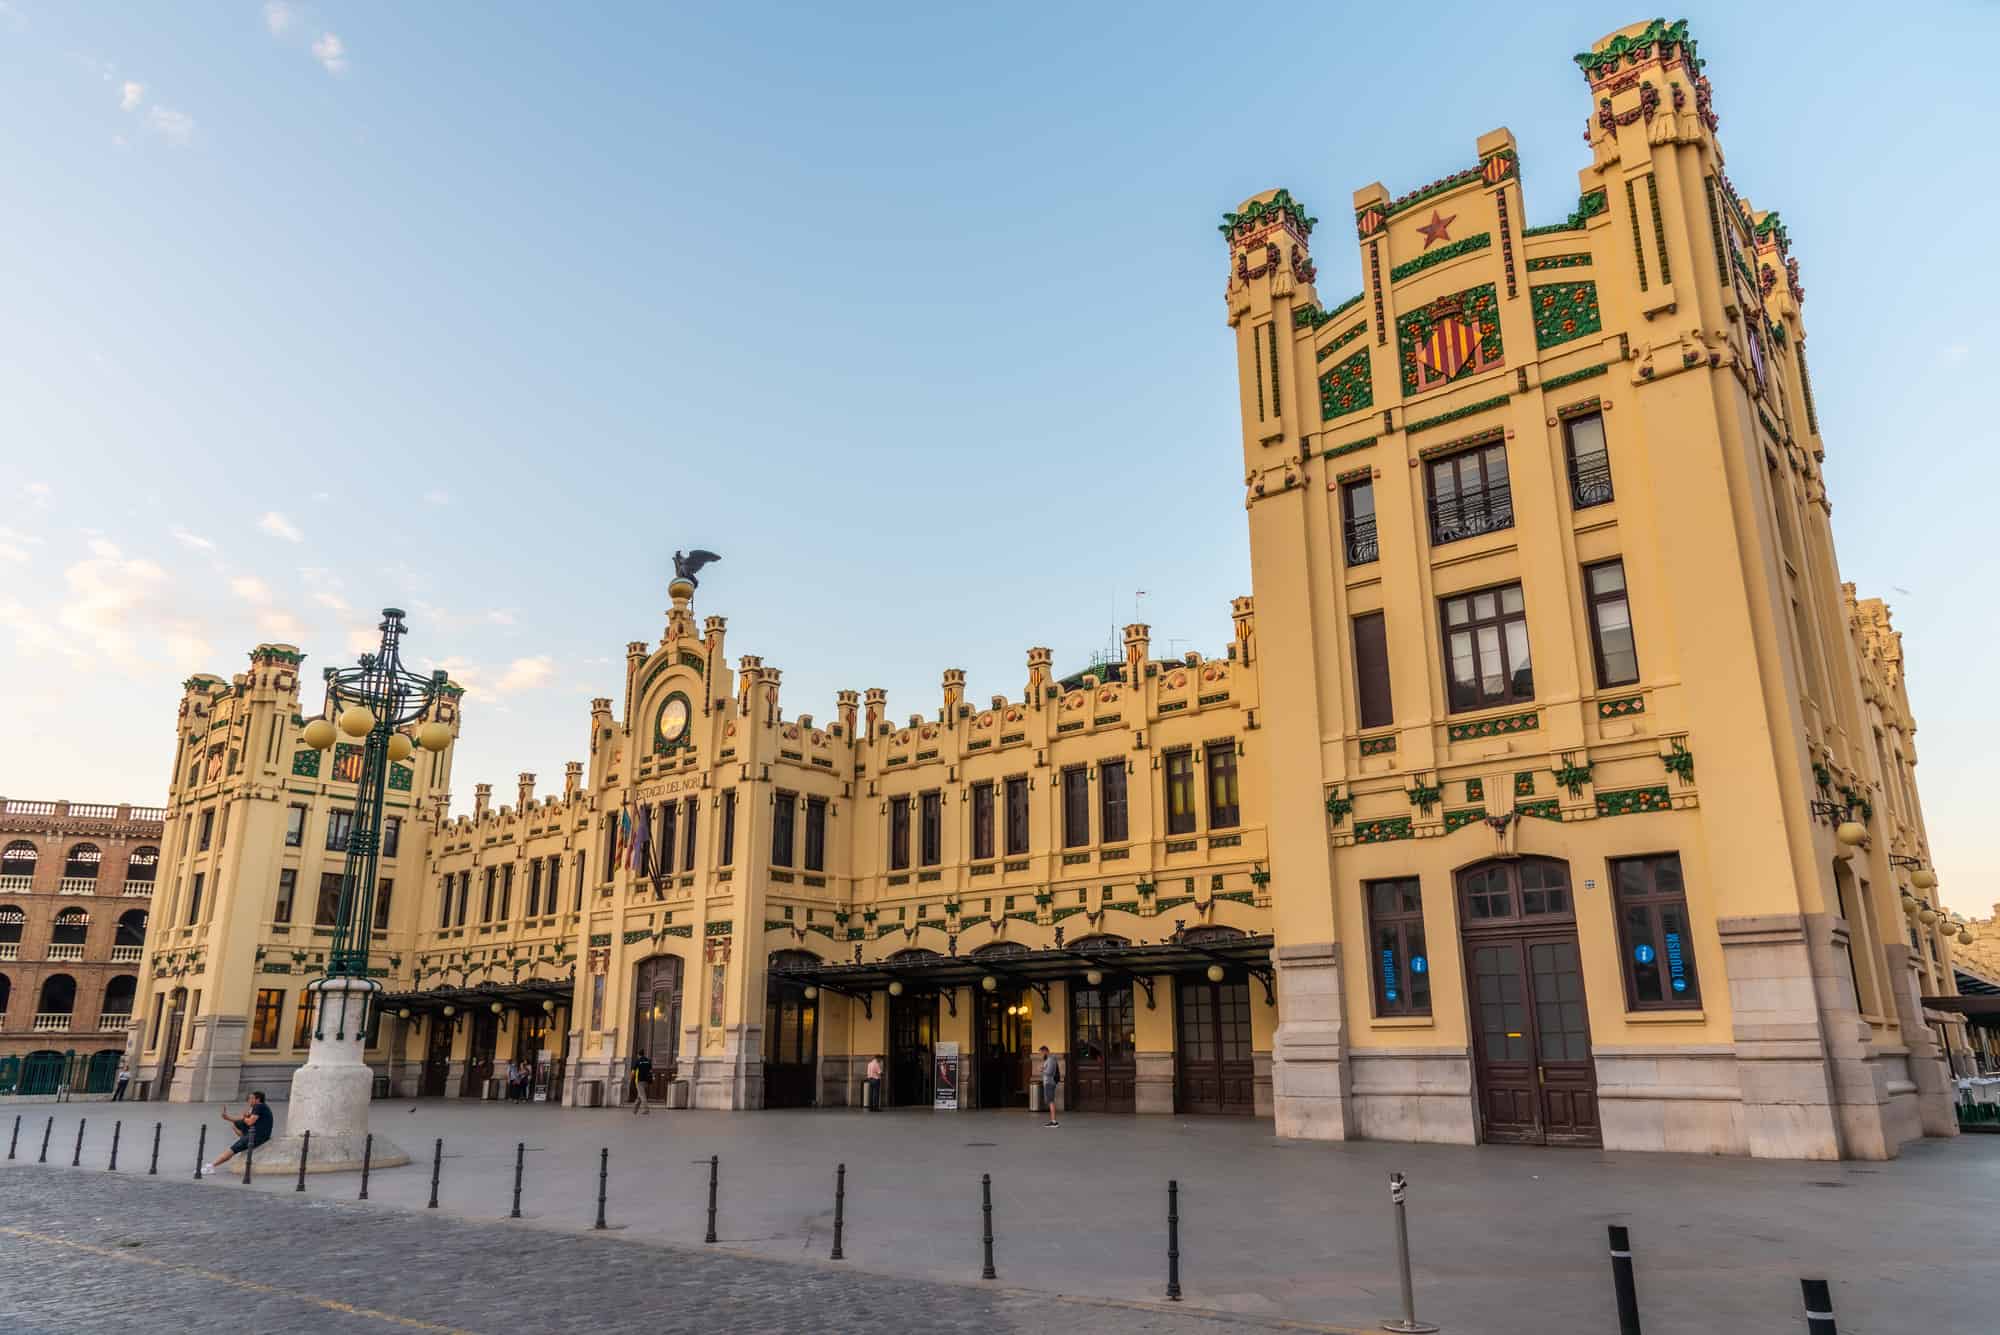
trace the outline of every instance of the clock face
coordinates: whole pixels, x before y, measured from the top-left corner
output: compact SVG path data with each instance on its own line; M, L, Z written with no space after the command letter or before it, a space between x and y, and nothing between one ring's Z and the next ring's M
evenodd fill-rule
M661 714L659 728L661 739L670 744L680 741L687 729L689 718L689 703L683 698L676 697L668 701Z

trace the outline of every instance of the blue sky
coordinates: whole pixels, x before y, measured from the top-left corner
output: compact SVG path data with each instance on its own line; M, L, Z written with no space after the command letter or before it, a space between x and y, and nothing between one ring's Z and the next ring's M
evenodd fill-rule
M1574 6L1274 7L451 6L330 3L83 6L0 1L0 693L13 704L0 793L156 802L164 792L179 681L192 669L231 674L259 638L299 642L312 668L349 657L383 604L410 610L413 654L451 667L472 690L454 797L533 769L546 789L584 748L589 697L619 695L625 641L658 637L673 548L717 549L696 610L730 617L731 647L785 669L785 709L830 717L837 688L888 687L892 717L937 708L942 668L965 666L973 699L1020 689L1029 644L1078 665L1140 606L1160 650L1219 649L1248 574L1219 212L1279 184L1329 218L1374 179L1398 193L1471 163L1476 136L1503 123L1519 136L1532 223L1573 206L1589 99L1568 55L1644 11ZM1968 58L2000 36L1993 5L1854 7L1769 5L1685 10L1709 64L1732 180L1758 206L1782 209L1800 258L1843 573L1892 601L1911 656L1926 806L1947 900L1986 913L2000 859L1978 836L1991 801L1992 499L2000 490L1987 405L1999 92ZM1360 287L1353 251L1329 232L1317 258L1330 299Z

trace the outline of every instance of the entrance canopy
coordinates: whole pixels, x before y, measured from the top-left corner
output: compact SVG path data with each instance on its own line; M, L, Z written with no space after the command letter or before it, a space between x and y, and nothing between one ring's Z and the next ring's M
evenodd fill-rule
M390 1014L405 1008L416 1014L441 1011L446 1004L467 1011L487 1008L496 1001L516 1010L540 1010L544 1001L552 1001L561 1006L570 1005L574 988L569 980L530 979L512 983L486 982L467 987L442 987L421 991L382 994L377 1001L378 1010Z

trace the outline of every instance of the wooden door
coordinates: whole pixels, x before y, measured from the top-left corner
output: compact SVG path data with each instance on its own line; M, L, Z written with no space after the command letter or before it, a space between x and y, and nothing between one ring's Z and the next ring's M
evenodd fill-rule
M1578 942L1574 933L1543 939L1530 938L1525 942L1529 966L1540 1083L1540 1108L1546 1140L1551 1143L1595 1145L1602 1143Z
M1467 945L1480 1111L1485 1141L1540 1143L1543 1137L1537 1095L1532 1016L1522 942L1516 937Z
M160 1049L160 1064L150 1096L156 1101L165 1101L169 1096L182 1037L183 1019L183 1005L177 1000L170 1001L163 1045Z
M1484 1140L1502 1142L1598 1145L1601 1137L1577 939L1571 934L1515 935L1478 940L1468 945L1468 968L1472 984L1475 1044Z
M421 1097L442 1097L446 1090L454 1028L441 1014L433 1013L427 1020L426 1055L419 1092Z
M1212 982L1203 977L1177 979L1177 1110L1190 1114L1254 1115L1254 1072L1250 1020L1250 995L1247 979Z
M635 981L631 1055L646 1054L652 1062L652 1079L648 1089L649 1098L664 1099L675 1075L680 1037L684 972L681 958L668 955L648 959L639 964Z
M1107 984L1099 986L1075 986L1071 988L1071 1033L1068 1068L1068 1107L1075 1111L1132 1112L1135 1106L1136 1067L1131 984Z
M461 1088L461 1097L474 1099L483 1098L486 1081L492 1076L494 1058L497 1045L498 1017L489 1010L479 1009L471 1014L471 1040Z
M915 996L890 997L889 1031L888 1086L884 1101L887 1106L930 1106L933 1101L933 1058L937 1026L936 1018L937 1000L935 995Z
M810 1107L816 1103L817 1064L816 999L806 999L800 986L773 981L767 988L767 1011L764 1038L764 1107L769 1108Z
M1028 990L1003 988L991 993L979 991L976 1035L978 1044L976 1090L977 1105L982 1108L1025 1107L1028 1102L1029 1064L1032 1060L1032 1004Z

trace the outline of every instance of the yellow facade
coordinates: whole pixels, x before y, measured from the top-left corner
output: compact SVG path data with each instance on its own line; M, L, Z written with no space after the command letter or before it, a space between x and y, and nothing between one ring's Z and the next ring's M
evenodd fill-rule
M558 1072L565 1102L623 1099L634 1053L652 1057L657 1092L706 1108L858 1104L867 1058L887 1055L891 1099L932 1098L940 1045L962 1045L961 1102L1024 1102L1029 1051L1045 1043L1068 1060L1062 1100L1131 1112L1226 1111L1268 1116L1286 1137L1555 1141L1790 1157L1887 1157L1909 1138L1953 1130L1939 1036L1963 1033L1920 1001L1954 990L1943 936L1904 909L1932 898L1900 644L1884 607L1839 582L1789 236L1723 175L1706 85L1683 25L1629 27L1579 58L1595 113L1576 213L1553 226L1525 226L1517 146L1504 129L1481 137L1468 169L1397 199L1379 184L1354 193L1353 246L1278 190L1225 215L1227 321L1235 336L1255 599L1237 599L1225 652L1161 661L1132 625L1120 660L1058 679L1048 649L1030 649L1022 691L975 705L950 669L937 707L893 723L882 692L842 692L830 721L783 711L778 668L724 652L724 619L695 620L692 583L675 581L661 638L627 645L624 698L592 703L587 765L543 801L523 774L515 804L447 821L450 754L413 759L396 890L377 945L394 1012L375 1051L399 1092L478 1093L511 1055ZM187 1016L174 1097L226 1097L251 1076L275 1085L303 1051L250 1051L257 992L312 969L316 928L271 912L279 871L318 878L324 821L352 789L303 771L295 651L264 645L243 678L191 682L142 1005ZM230 861L190 854L186 824L209 805L230 814ZM1323 303L1319 275L1354 264L1360 295ZM161 1024L137 1039L140 1078L160 1079ZM281 842L291 802L308 807L304 848ZM207 868L210 902L190 911L187 878Z

